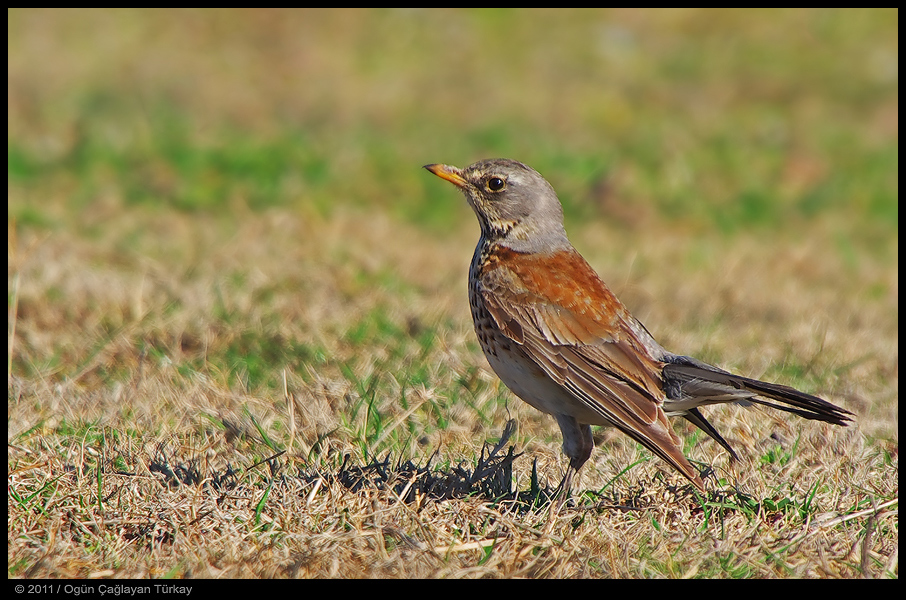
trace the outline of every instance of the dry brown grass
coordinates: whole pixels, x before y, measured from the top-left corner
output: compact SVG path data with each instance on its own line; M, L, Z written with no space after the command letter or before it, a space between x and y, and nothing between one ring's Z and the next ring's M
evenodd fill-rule
M861 97L828 75L807 36L795 37L814 13L587 12L528 14L407 12L15 12L10 13L9 104L10 156L30 153L39 176L21 175L11 157L8 230L8 575L27 578L300 577L898 577L898 266L896 229L865 218L859 201L897 192L896 176L864 158L896 136L897 97ZM556 423L511 396L490 372L473 339L465 292L466 269L478 230L467 208L449 189L420 182L420 164L516 149L550 159L545 173L567 203L596 205L568 222L574 243L662 344L739 372L802 387L856 412L855 424L844 429L754 409L713 409L708 416L743 458L733 465L719 447L679 422L689 457L713 468L705 498L624 435L596 430L597 448L583 471L574 502L557 510L527 493L556 485L565 468ZM270 172L240 151L291 129L332 167L306 163L278 179L262 209L249 199L256 185L271 185ZM782 197L779 221L720 233L707 216L754 179ZM513 448L512 493L483 494L494 474L472 483L473 496L443 486L475 471L485 442L495 445L510 418L519 425L500 454ZM860 46L878 18L861 12L851 19L821 13L841 44L847 61L865 55L883 83L890 35ZM801 58L814 79L789 88L787 68L753 60L735 79L736 49L719 56L727 26L739 32L743 50L770 54L789 38L788 56ZM587 162L598 162L599 129L627 152L602 184L554 160L570 147ZM836 209L828 177L845 166L843 145L881 172L850 188L866 195ZM598 19L608 25L598 31L612 88L582 74L584 47L569 44ZM788 125L757 116L770 105L792 115L790 157L756 143ZM506 24L522 42L553 28L544 53L513 56L506 39L491 36ZM191 170L192 150L224 147L239 153L231 167ZM496 142L489 124L510 116L552 135L525 133ZM493 50L516 61L512 70L489 80L480 58ZM184 146L172 151L167 110L190 124ZM794 209L799 198L820 191L828 204L807 218ZM684 217L668 216L656 197L673 192L683 202ZM725 156L724 141L753 150L718 165L696 157ZM687 77L664 81L659 66L677 58ZM679 59L697 57L695 39L700 40L703 73ZM563 94L525 93L559 84ZM738 119L724 132L716 113Z
M330 365L318 372L287 374L292 403L275 394L243 391L218 372L179 373L180 354L222 338L186 342L211 327L212 291L223 284L223 266L252 256L254 274L230 300L253 316L256 297L276 280L305 275L315 296L300 304L290 286L272 300L285 319L287 336L317 337L336 357L355 350L336 341L343 324L383 302L396 319L433 321L443 312L456 316L433 360L431 385L407 393L413 412L404 410L391 390L382 393L377 405L387 422L434 432L395 451L390 462L439 454L433 463L442 473L465 459L473 465L480 441L499 435L509 415L519 422L514 490L528 491L533 458L543 483L555 484L564 467L554 422L514 399L501 407L495 380L475 351L466 352L471 336L461 280L470 246L392 229L371 218L335 218L331 234L318 241L298 234L289 215L247 221L227 243L207 245L212 260L199 263L190 275L121 259L68 239L17 240L18 308L17 347L36 353L51 326L56 343L71 349L80 368L67 380L10 378L9 486L10 569L27 577L163 577L374 577L665 576L826 577L877 576L896 571L896 445L888 441L896 415L896 389L877 383L896 346L896 330L884 326L884 310L865 311L857 321L845 318L860 301L857 294L822 303L822 288L832 287L834 269L811 271L813 282L785 270L821 258L801 249L798 261L778 260L791 250L745 249L679 282L669 270L618 291L641 308L649 326L676 347L697 343L700 314L711 311L715 289L739 317L691 350L716 352L740 362L733 367L755 374L790 355L807 357L816 371L852 364L829 397L858 412L856 425L842 429L754 410L714 410L715 422L746 458L734 466L711 442L701 441L689 454L711 463L724 485L713 484L709 499L696 499L681 480L620 436L604 432L582 479L581 490L599 490L627 466L640 462L602 492L552 515L549 507L481 497L403 501L392 489L347 489L336 478L344 455L360 466L366 463L354 441L364 419L343 424L342 414L358 394L350 381ZM433 292L411 304L379 289L343 294L349 282L341 269L285 260L285 249L302 237L329 255L340 244L347 252L376 263L393 263L404 278L416 278ZM473 405L490 416L484 424L468 404L445 405L445 428L431 427L430 400L438 401L472 365L480 367ZM763 260L746 270L753 281L773 273L791 289L782 301L764 286L729 283L741 256L755 251ZM166 361L139 355L135 339L153 334L172 352ZM651 262L677 240L663 238L642 243L634 263ZM99 372L127 364L130 379L98 389ZM670 290L703 308L693 314L656 299ZM758 458L779 448L794 455L786 464L760 464ZM104 339L98 320L122 314L123 323ZM64 290L69 317L60 318L61 305L47 300L51 288ZM269 463L259 462L274 454L260 431L288 452ZM398 252L401 234L421 252ZM174 296L181 299L180 311L164 315ZM819 508L804 515L787 501ZM445 260L457 247L461 260ZM755 503L744 511L740 497ZM185 234L204 237L202 227ZM616 265L611 280L624 275Z

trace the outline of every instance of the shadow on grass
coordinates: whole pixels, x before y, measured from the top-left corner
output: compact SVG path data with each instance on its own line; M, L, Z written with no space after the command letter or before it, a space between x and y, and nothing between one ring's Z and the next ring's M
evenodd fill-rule
M200 473L198 461L171 465L160 451L148 467L170 487L209 485L217 492L228 495L242 485L243 473L268 464L271 483L280 478L296 478L304 490L316 490L323 484L338 484L354 494L368 495L369 491L380 492L419 511L428 503L468 498L481 499L495 506L517 513L533 512L547 508L556 501L559 487L541 484L534 463L528 489L521 491L513 489L513 463L523 455L507 444L516 430L515 421L509 420L506 425L499 441L493 445L485 443L474 466L465 462L454 465L432 465L437 455L433 454L422 464L410 460L393 462L389 453L383 458L374 458L366 464L357 464L348 453L336 472L321 468L299 469L296 475L280 474L284 464L278 460L285 452L279 452L245 469L238 470L228 464L222 472ZM674 502L691 502L698 506L697 513L741 509L752 516L758 512L759 504L740 492L727 494L714 489L706 499L696 493L691 485L672 485L658 477L649 484L618 492L612 486L617 477L599 490L588 490L573 494L566 502L566 506L583 511L643 511L663 500L663 493L667 492ZM738 497L738 501L727 501L728 496Z

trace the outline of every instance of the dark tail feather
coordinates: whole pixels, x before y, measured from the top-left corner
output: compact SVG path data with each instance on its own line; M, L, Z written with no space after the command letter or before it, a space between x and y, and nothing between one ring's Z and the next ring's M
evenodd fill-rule
M663 373L668 400L665 404L665 410L672 404L678 407L678 412L689 413L701 405L737 401L746 401L793 413L805 418L822 421L844 426L851 420L852 413L823 399L783 385L770 383L735 375L708 365L690 357L671 355L665 362ZM700 426L694 415L689 420ZM710 425L704 430L714 437L708 429L714 430ZM782 404L767 401L761 398L768 398Z
M707 433L710 437L720 444L726 450L734 460L738 460L738 456L730 445L720 434L704 417L697 408L690 408L682 415L690 422Z

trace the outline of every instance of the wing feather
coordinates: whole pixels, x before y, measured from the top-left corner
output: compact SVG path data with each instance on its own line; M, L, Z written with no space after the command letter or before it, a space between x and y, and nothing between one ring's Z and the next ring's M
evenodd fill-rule
M679 439L670 426L662 407L665 398L659 373L663 365L648 352L654 341L638 337L647 333L608 289L578 253L565 251L548 255L523 255L501 248L510 255L488 263L490 267L482 271L479 289L485 306L500 329L515 342L555 381L559 383L590 411L600 416L600 422L615 426L665 460L699 486L701 482L696 471L681 452ZM559 273L551 279L539 279L536 273ZM520 335L510 334L517 329Z

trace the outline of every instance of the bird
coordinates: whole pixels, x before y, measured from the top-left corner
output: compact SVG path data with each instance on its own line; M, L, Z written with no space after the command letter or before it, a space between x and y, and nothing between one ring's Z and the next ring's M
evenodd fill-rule
M481 233L468 271L468 296L475 332L491 368L514 394L535 408L556 418L563 437L562 450L570 462L556 494L569 496L572 479L589 458L594 448L591 426L613 426L661 458L704 493L702 477L685 456L679 439L667 417L682 417L705 432L738 461L738 455L701 412L700 407L722 403L757 404L845 427L855 414L821 398L783 385L740 376L662 347L640 321L634 317L569 241L564 226L562 205L553 187L535 170L519 161L501 158L481 160L463 169L443 164L427 164L423 168L458 187L478 218Z

